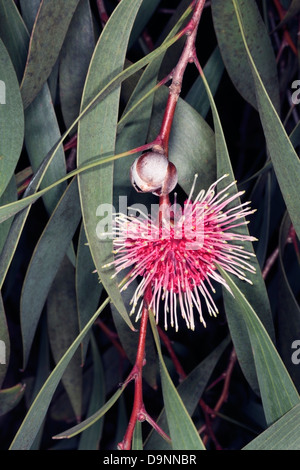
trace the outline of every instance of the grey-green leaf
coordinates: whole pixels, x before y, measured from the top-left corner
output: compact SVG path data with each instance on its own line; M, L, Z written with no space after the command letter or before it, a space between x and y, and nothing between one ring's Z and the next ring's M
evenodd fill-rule
M12 63L9 55L1 39L0 40L0 69L1 73L0 88L0 196L2 195L11 179L16 167L22 149L24 136L24 115L22 101L20 93L18 80Z
M77 227L81 216L80 206L78 196L77 182L75 178L66 190L57 207L44 230L37 245L28 268L23 285L21 299L21 325L23 341L24 357L24 367L27 362L36 328L50 288L56 274Z
M13 201L17 200L17 192L16 181L15 176L13 176L1 198L0 199L0 205L4 205ZM2 251L4 246L7 239L10 228L11 227L12 219L5 221L0 224L0 254Z
M189 414L192 415L202 395L214 369L221 356L224 352L229 343L230 339L228 336L202 361L198 364L182 382L178 385L177 390ZM172 447L153 429L145 441L145 450L168 450ZM168 428L165 409L163 409L157 421L157 423L163 431L168 432Z
M48 78L60 52L65 37L71 20L77 6L79 0L70 0L66 2L62 0L43 0L34 24L32 33L27 61L25 70L21 85L21 91L25 109L37 95ZM51 35L48 34L51 30Z
M198 77L193 84L189 91L185 97L185 101L193 107L199 114L205 118L210 108L210 103L204 86L201 77ZM224 70L224 66L220 52L219 48L216 47L206 64L204 68L204 72L211 90L212 94L215 95L222 77Z
M62 48L59 66L59 86L60 100L63 117L67 128L70 126L79 114L82 92L91 57L95 46L95 34L93 26L93 19L90 4L88 0L80 0L71 22Z
M93 272L94 270L94 265L87 242L83 224L82 223L80 230L77 248L76 265L76 290L77 304L79 323L79 329L81 330L88 321L98 306L102 289L102 285L99 281L97 274ZM89 343L89 336L88 334L82 345L82 364L84 364L88 345Z
M232 0L212 0L212 11L214 26L223 60L232 81L241 95L255 107L257 108L255 87L252 80L250 68L237 21ZM246 27L246 33L248 38L250 51L253 56L258 68L260 74L270 95L275 108L279 110L279 91L276 62L272 45L265 25L262 20L256 1L240 0L241 7L245 12L247 18Z
M36 172L45 157L52 147L61 137L59 127L55 113L48 85L46 83L41 90L33 103L29 105L25 111L25 144L33 171ZM66 174L65 154L62 145L61 145L51 161L41 184L41 188L45 188L62 177ZM54 209L66 186L66 183L55 186L52 191L47 193L42 197L46 208L50 214Z
M91 343L93 359L93 385L87 413L87 416L91 416L95 412L105 403L105 379L103 365L95 338L92 335L91 339ZM78 450L98 450L103 428L104 420L99 419L94 425L81 433Z
M105 264L112 260L112 239L100 239L97 230L100 215L104 216L106 211L112 211L113 193L113 162L79 177L79 187L81 204L86 234L94 263L103 284L117 309L129 326L133 328L116 283L111 277L113 269L102 268ZM92 58L83 93L82 110L110 78L123 70L128 41L135 17L141 4L141 0L128 1L123 0L114 11L102 33L96 47ZM114 154L119 106L120 86L113 91L99 105L80 121L78 129L78 165L82 165L97 155Z
M218 267L221 274L228 284L233 294L241 315L242 315L248 329L254 358L263 406L267 423L272 424L292 408L300 402L300 397L275 347L261 321L245 297L231 278L222 268Z
M88 429L89 427L94 425L98 420L102 418L111 407L115 404L122 394L124 390L124 387L120 387L110 398L101 408L86 419L77 425L55 436L54 435L54 439L61 439L70 438Z
M281 191L293 224L299 238L300 238L300 219L299 202L300 162L298 157L279 117L276 111L276 106L272 97L268 92L264 79L260 74L256 61L249 46L249 41L252 36L246 36L248 21L245 11L247 8L241 0L231 0L233 3L241 34L248 59L255 89L258 108L266 140L267 145ZM257 34L253 30L251 34Z
M77 307L75 287L75 270L69 259L65 256L53 281L47 299L47 319L49 340L53 357L57 364L68 347L77 336L79 328L78 323ZM62 378L62 382L65 388L71 403L77 421L81 420L82 406L82 390L83 370L81 366L81 357L80 350L77 350L69 364Z
M300 435L299 431L300 425L300 404L298 404L289 411L281 418L243 448L243 450L285 450L283 451L292 450L300 450Z
M248 381L254 390L258 393L258 385L248 332L243 318L239 314L239 308L230 294L224 289L223 294L226 313L231 334L236 350L240 365ZM271 337L274 338L274 326L268 297L265 285L257 259L253 257L250 262L256 267L256 274L247 273L249 278L253 285L237 280L239 287L247 297L247 299L251 299L251 303L266 327ZM207 91L211 106L213 115L215 129L217 161L217 171L218 177L228 174L231 182L235 180L225 138L217 109L211 92L204 75L203 80ZM243 235L248 236L249 232L246 225L236 228ZM245 249L251 253L255 253L251 242L244 242ZM237 188L235 184L231 189L232 194L237 192ZM220 182L224 185L226 183Z
M24 26L24 22L14 1L12 0L0 0L0 36L8 51L15 69L19 83L21 81L25 67L29 41L29 37L28 32Z
M10 450L29 450L38 432L46 414L54 393L59 383L66 368L78 347L90 329L101 312L108 304L110 299L108 297L94 314L84 328L70 346L49 376L33 402L16 434L10 447Z
M137 421L134 429L132 445L132 450L143 450L142 428L142 423L139 421Z

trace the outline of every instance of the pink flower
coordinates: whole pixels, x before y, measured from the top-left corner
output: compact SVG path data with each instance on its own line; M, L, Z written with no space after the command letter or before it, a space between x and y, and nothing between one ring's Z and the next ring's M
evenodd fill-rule
M159 321L160 307L164 315L164 324L166 329L170 325L178 330L177 312L179 311L184 319L188 328L195 329L194 313L197 309L201 323L205 324L204 315L205 307L210 315L216 316L218 311L211 294L216 292L211 281L219 282L230 292L229 286L217 271L216 263L225 270L241 279L251 283L246 277L246 271L254 273L256 269L247 261L255 254L246 252L242 244L245 241L255 241L255 237L239 234L237 228L247 224L244 218L253 213L248 202L231 206L244 192L239 192L230 196L228 191L234 183L229 184L226 188L216 193L216 186L223 177L210 186L207 192L201 191L193 201L191 200L195 185L195 181L190 194L182 210L176 205L164 213L161 221L143 213L138 217L132 217L122 214L116 214L114 230L115 275L128 268L132 268L122 291L134 280L140 280L131 300L132 307L131 314L137 309L137 321L141 315L144 293L151 284L152 296L150 307ZM162 300L163 306L159 307Z

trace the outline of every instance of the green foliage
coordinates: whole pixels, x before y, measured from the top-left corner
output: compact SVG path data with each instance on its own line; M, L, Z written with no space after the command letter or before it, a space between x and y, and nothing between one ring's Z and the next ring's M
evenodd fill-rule
M113 205L118 213L120 198L126 196L126 205L142 204L150 209L157 199L153 194L139 194L130 186L129 169L140 147L157 138L168 99L169 74L178 61L186 38L177 36L191 16L190 1L108 0L68 0L0 0L0 82L5 84L5 102L0 101L0 342L5 344L5 362L0 355L0 441L2 450L58 449L99 450L115 449L124 436L133 406L133 384L126 381L136 360L140 325L130 314L129 302L137 286L135 279L124 293L121 289L123 278L106 265L113 260L112 241L99 239L98 222L107 215L98 208ZM241 234L255 236L259 241L245 244L244 249L256 255L250 260L257 273L249 275L252 285L219 270L232 292L216 287L214 298L220 313L213 319L204 311L206 330L197 320L195 331L189 331L179 318L179 332L170 329L162 334L151 315L146 338L146 361L143 371L143 398L146 411L159 428L137 421L133 433L133 450L300 449L299 426L300 357L293 343L300 342L299 269L300 201L299 125L298 44L299 1L276 2L272 0L211 0L203 12L195 47L204 76L192 64L187 67L171 130L168 156L178 169L177 202L183 203L198 173L195 192L207 188L226 172L234 183L231 194L244 190L240 203L249 200L257 211L251 216L250 225L237 228ZM109 18L105 25L96 5L104 5Z

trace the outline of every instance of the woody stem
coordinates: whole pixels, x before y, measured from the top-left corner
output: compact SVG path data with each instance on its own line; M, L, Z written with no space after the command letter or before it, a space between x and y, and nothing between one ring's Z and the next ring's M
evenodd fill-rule
M121 450L130 450L131 448L133 433L137 421L143 421L145 418L142 388L142 371L145 361L145 348L148 319L149 293L150 295L149 288L145 295L140 327L138 348L137 351L136 360L130 375L127 381L134 379L135 383L134 398L134 402L132 411L126 432L123 441L117 446Z
M156 150L158 150L166 156L168 156L169 139L177 102L181 92L183 77L188 63L194 62L196 54L195 46L196 36L202 12L205 4L205 0L198 0L195 4L192 17L184 30L187 37L187 39L182 53L177 64L173 70L172 75L172 82L169 88L169 94L159 134L157 140Z

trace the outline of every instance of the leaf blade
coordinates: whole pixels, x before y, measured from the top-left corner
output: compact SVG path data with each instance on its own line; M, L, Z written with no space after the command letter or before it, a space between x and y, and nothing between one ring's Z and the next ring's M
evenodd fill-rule
M113 273L112 269L103 269L104 265L112 260L112 240L100 240L97 234L97 216L101 208L110 206L111 211L113 200L113 163L99 169L79 177L79 189L84 225L92 257L100 278L106 290L123 318L130 328L134 328L129 318L116 282L111 277ZM83 93L82 108L86 105L95 94L98 87L104 84L112 73L121 72L123 68L130 33L136 15L141 4L141 0L135 0L131 2L125 0L115 9L104 29L97 44L92 58ZM100 151L100 154L113 153L115 148L115 144L119 103L120 85L78 124L78 142L77 157L79 165L83 164ZM96 128L96 132L90 130Z
M242 313L247 326L252 347L262 400L267 423L270 425L299 403L300 397L277 351L261 321L245 297L231 278L220 266L218 268L221 274L228 284Z
M244 447L242 450L300 450L300 436L298 431L300 424L300 405L298 404L289 411L275 423Z
M64 40L69 25L79 0L71 0L67 3L61 0L43 0L40 6L33 28L25 70L21 85L21 92L25 109L32 102L39 92L49 76L56 61ZM48 34L49 30L53 31L51 35Z
M77 181L74 179L63 195L57 207L44 230L37 244L26 274L22 289L20 306L21 324L23 343L23 354L24 368L27 363L36 327L54 277L73 236L79 222L81 215L78 196ZM34 295L38 285L39 296Z
M255 88L251 79L251 73L247 57L243 45L243 41L239 33L239 28L238 23L235 17L234 8L231 0L212 0L212 11L214 26L222 56L227 70L233 83L241 95L256 108L257 106ZM256 61L261 75L264 79L269 93L276 108L278 110L280 106L279 93L279 88L276 63L273 48L269 36L258 9L256 2L249 2L246 0L241 0L240 3L247 13L247 34L249 38L249 47Z
M239 361L244 374L254 391L258 392L258 385L248 332L244 320L240 316L237 306L232 297L224 288L223 295L228 323ZM247 273L252 285L246 284L241 281L237 280L240 287L255 308L270 334L274 339L274 328L271 310L265 284L261 272L256 256L251 260L256 270L256 274ZM212 109L215 130L217 162L217 172L219 178L226 174L230 177L231 181L235 180L225 138L215 102L204 74L202 72L202 76ZM243 244L248 252L255 253L251 242L244 242ZM238 228L239 232L246 236L250 236L246 225ZM232 194L237 193L237 187L235 183L231 188Z
M24 112L19 89L19 85L15 71L9 55L1 39L0 40L0 68L1 72L0 89L0 178L0 196L3 194L13 175L22 149L24 136Z
M60 360L47 379L32 404L16 434L10 446L10 450L28 450L32 445L46 414L56 388L66 368L78 347L102 311L109 303L110 299L108 297L94 314Z
M69 259L65 256L55 276L48 294L46 303L47 309L47 321L49 341L53 357L56 364L57 364L69 346L77 336L79 331L78 324L77 307L75 289L75 270ZM83 371L81 364L81 357L80 350L77 350L62 377L62 382L69 398L75 416L78 421L81 419L82 407L82 399Z
M255 87L258 109L266 140L270 155L280 188L290 216L298 236L300 239L300 215L298 199L298 192L300 177L300 162L298 157L279 117L262 79L259 73L254 59L249 48L247 40L245 36L245 29L244 27L246 15L242 13L241 6L241 2L236 0L232 0L236 15L247 54Z

